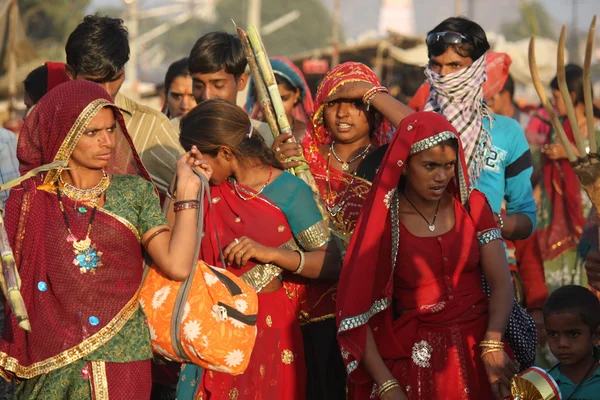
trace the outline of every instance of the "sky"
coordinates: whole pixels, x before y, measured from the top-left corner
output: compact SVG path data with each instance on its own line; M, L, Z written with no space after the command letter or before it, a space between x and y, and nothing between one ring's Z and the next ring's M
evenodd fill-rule
M486 31L497 31L503 22L517 20L519 13L519 5L522 0L462 0L462 15L468 15L470 3L474 8L474 16L470 17L482 25ZM356 38L365 32L376 30L379 17L379 9L383 0L341 0L341 18L348 38ZM576 1L578 10L577 14L579 29L587 30L591 21L590 16L595 13L600 15L600 0L540 0L557 22L571 25L572 11L572 2ZM414 0L416 33L421 36L444 19L454 13L454 0ZM90 12L99 7L116 6L123 4L123 0L91 0ZM168 4L175 4L175 1L163 0L139 0L142 8L150 8L154 6ZM334 0L321 0L328 7L332 10ZM241 3L249 0L240 0Z

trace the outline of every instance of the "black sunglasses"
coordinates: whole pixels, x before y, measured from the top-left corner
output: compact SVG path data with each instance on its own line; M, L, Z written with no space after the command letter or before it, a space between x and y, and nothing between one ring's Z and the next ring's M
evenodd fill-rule
M458 44L470 41L467 37L457 32L443 31L445 32L433 32L428 35L426 41L427 46L431 46L437 43L441 39L447 44Z

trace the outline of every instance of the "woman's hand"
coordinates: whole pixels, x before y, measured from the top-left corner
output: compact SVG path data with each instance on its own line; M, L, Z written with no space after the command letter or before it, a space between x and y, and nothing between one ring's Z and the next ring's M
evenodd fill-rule
M408 400L408 399L400 387L397 387L390 390L384 394L381 398L381 400Z
M273 252L273 248L261 245L253 240L246 237L243 237L236 239L225 248L223 254L226 262L230 265L244 266L251 259L252 259L260 263L268 263L272 262L274 257Z
M284 142L293 137L293 134L281 135L275 139L272 148L277 158L283 165L285 169L297 167L301 165L302 163L298 161L290 161L286 162L289 158L301 156L303 155L302 147L300 143L294 142Z
M567 157L565 150L563 146L559 144L548 144L541 148L541 152L547 156L550 160L553 160L566 159Z
M327 103L335 101L341 99L352 99L361 100L366 93L368 91L374 87L374 85L370 83L366 82L349 82L339 87L337 91L328 97L324 102Z
M207 160L203 158L199 150L194 145L191 150L181 156L176 165L177 181L177 191L181 193L179 189L188 187L189 184L199 189L200 183L200 178L194 173L193 169L199 172L209 180L212 174L212 169Z
M496 399L503 399L511 395L510 389L512 377L518 372L518 368L512 361L504 351L496 351L485 354L482 358L487 375L492 388L492 391Z

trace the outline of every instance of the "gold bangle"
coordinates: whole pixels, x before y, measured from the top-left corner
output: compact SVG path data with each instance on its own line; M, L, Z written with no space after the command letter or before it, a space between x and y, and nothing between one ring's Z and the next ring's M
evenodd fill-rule
M151 240L155 238L158 235L166 231L170 231L170 228L166 227L163 227L154 232L143 244L143 247L147 249L147 247Z
M480 346L485 345L499 345L504 346L504 342L500 341L490 340L486 340L488 341L481 341L479 344Z
M380 398L388 392L398 387L400 387L400 384L396 382L386 387L385 389L378 392L378 397Z
M487 350L483 352L482 353L480 357L483 358L484 355L495 352L500 352L500 351L504 352L504 350L502 349L490 349L488 350Z
M395 387L395 385L399 386L399 382L395 379L391 379L387 381L386 381L380 385L379 385L377 389L377 393L376 393L378 397L381 397L381 395L388 391L391 387Z

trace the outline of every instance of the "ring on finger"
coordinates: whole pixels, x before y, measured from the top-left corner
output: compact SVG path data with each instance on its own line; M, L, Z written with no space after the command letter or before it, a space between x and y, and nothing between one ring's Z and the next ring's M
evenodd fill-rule
M245 253L245 251L241 250L237 253L240 254L240 257L243 257Z
M235 238L234 240L236 243L237 244L241 243L240 242L238 238Z
M276 147L275 151L277 152L275 153L280 153L281 151L281 149L278 145L278 147Z

